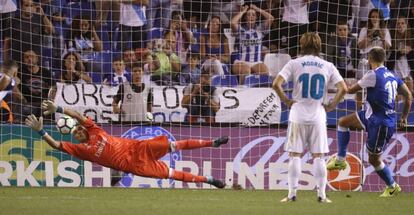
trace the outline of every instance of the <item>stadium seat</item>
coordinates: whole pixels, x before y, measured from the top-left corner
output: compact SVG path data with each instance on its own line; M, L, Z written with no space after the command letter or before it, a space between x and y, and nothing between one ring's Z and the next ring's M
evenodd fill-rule
M72 19L78 16L85 15L89 16L92 20L94 16L96 18L94 6L93 2L70 2L64 7L63 14L71 20Z
M91 74L90 72L90 76L92 79L92 83L99 84L101 84L103 80L102 75L103 74L99 73L92 72Z
M231 75L222 75L224 76L218 75L216 75L212 77L211 82L212 86L222 86L233 87L238 85L237 76Z
M275 54L267 54L264 59L264 64L268 67L270 76L274 77L278 76L277 75L282 69L285 65L287 63L291 60L291 56L288 54L277 53Z
M112 53L107 51L108 52L104 52L96 53L95 57L93 61L94 63L99 64L100 71L94 71L92 72L99 73L111 73L112 71Z
M149 31L148 31L147 35L147 39L148 41L152 41L154 39L158 39L163 38L163 29L161 28L153 28Z
M109 35L110 30L108 25L106 23L105 25L101 25L100 28L96 29L96 31L101 40L103 44L103 49L104 51L111 50L111 43Z
M223 72L224 70L224 75L231 75L230 69L230 65L224 64L222 64Z
M245 79L244 85L248 87L271 87L273 82L272 78L270 76L266 75L247 75Z

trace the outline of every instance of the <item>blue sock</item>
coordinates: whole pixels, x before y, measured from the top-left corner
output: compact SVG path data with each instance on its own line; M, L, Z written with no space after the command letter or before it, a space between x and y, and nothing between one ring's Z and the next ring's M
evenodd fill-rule
M393 186L395 182L392 176L392 174L389 168L384 164L383 163L380 167L376 167L376 172L380 177L386 184L388 186ZM382 169L378 169L382 167L383 164L383 168Z
M337 133L338 143L338 157L346 158L347 147L350 140L350 133L348 128L346 128L338 127Z

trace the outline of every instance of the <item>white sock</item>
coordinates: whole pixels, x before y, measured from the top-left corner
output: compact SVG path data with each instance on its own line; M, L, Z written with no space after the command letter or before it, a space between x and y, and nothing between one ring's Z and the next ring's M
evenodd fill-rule
M290 157L288 167L288 185L289 189L288 198L293 198L291 197L296 196L297 189L298 187L299 177L301 173L301 161L300 157Z
M316 183L317 187L318 197L320 197L323 199L327 198L326 197L325 188L326 190L327 176L326 164L323 158L314 158L313 163L313 173Z

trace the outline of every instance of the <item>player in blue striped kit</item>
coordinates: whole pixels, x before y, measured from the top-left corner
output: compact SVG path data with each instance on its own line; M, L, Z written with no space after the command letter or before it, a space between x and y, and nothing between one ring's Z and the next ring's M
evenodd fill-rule
M368 134L367 139L367 148L369 155L369 163L374 167L376 172L379 176L387 185L381 197L392 197L401 192L401 187L394 181L391 170L385 165L381 158L381 155L390 139L396 130L397 124L397 119L395 110L396 98L397 93L403 95L404 99L404 106L399 125L401 127L405 127L407 122L407 117L411 106L412 96L406 84L383 65L386 58L385 50L379 47L373 47L368 54L368 61L372 70L368 72L365 76L350 88L348 93L355 93L364 88L367 89L366 103L365 110L340 118L338 122L338 156L330 160L327 165L327 170L344 170L347 166L345 159L347 148L350 138L350 134L349 129L366 130Z

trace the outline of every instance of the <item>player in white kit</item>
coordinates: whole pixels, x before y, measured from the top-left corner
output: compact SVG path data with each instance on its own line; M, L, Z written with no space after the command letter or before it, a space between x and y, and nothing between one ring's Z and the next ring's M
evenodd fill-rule
M287 133L287 141L284 148L289 154L288 179L289 195L280 202L296 201L296 193L299 182L299 177L301 173L301 157L305 149L309 150L313 157L313 174L316 180L318 200L320 202L330 203L331 201L326 198L325 189L327 181L327 172L325 162L323 158L324 154L329 152L327 139L326 116L326 112L333 111L347 91L347 87L343 79L333 64L320 58L319 55L321 48L321 40L318 34L314 33L306 33L300 38L301 57L288 62L276 78L273 84L273 88L277 93L280 98L290 109L288 130ZM289 99L283 90L282 84L289 81L293 81L294 85L293 94L293 99ZM323 104L327 97L328 86L334 86L338 89L335 96L329 103Z

